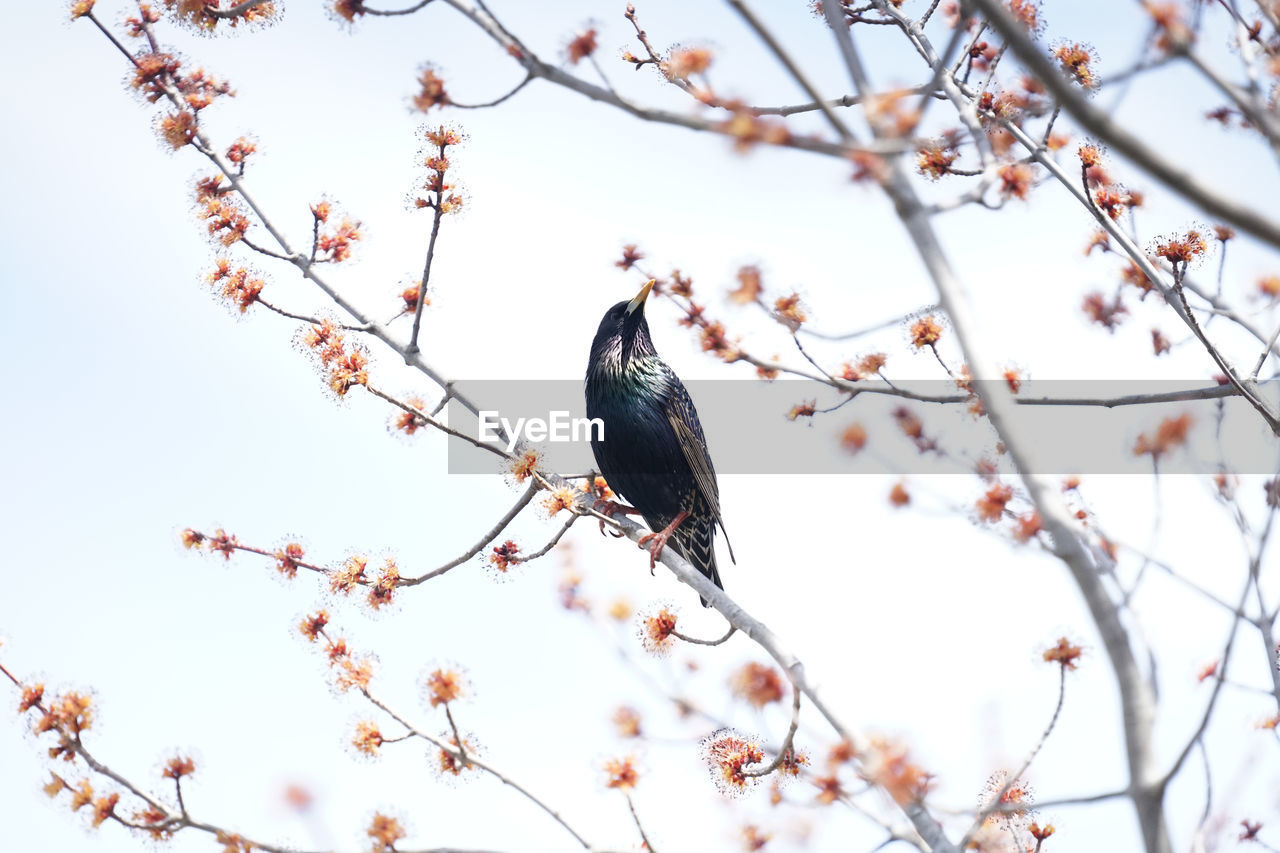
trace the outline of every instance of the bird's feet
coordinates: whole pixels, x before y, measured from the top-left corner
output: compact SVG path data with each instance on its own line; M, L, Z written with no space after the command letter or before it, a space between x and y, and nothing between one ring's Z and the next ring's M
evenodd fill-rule
M676 529L689 515L688 511L681 510L672 522L660 531L646 534L639 538L638 543L642 548L649 543L650 565L651 575L653 575L656 568L656 562L660 557L664 547Z
M608 499L597 499L592 507L595 511L608 518L612 518L616 515L639 514L639 510ZM604 519L599 519L600 532L603 536L606 532ZM613 532L614 538L621 538L624 534L620 532Z

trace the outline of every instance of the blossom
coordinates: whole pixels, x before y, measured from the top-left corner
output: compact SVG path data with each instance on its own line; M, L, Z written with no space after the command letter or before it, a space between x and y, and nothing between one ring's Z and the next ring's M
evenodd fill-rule
M861 773L867 780L883 789L898 803L902 805L922 800L931 785L933 776L911 761L907 750L903 745L878 738L873 738L867 750L863 752Z
M610 759L605 766L605 772L607 776L606 784L607 788L629 791L635 788L638 781L638 772L632 757L628 756L620 759Z
M407 834L404 828L396 818L376 812L365 834L373 840L373 853L392 853L396 842L404 839Z
M423 112L427 112L434 107L444 106L450 103L449 96L445 88L444 81L432 67L425 67L418 77L419 91L413 98L412 102L415 108Z
M355 732L352 737L352 745L361 753L368 756L376 755L379 749L385 740L379 728L375 723L368 721L361 721L357 723Z
M1042 657L1045 662L1056 663L1068 670L1076 669L1079 659L1083 653L1080 647L1071 643L1066 637L1061 637L1055 645L1044 651Z
M737 304L748 304L758 300L762 291L762 276L760 268L753 265L741 266L735 275L740 285L729 293L730 300Z
M726 792L733 793L741 792L754 783L758 777L746 775L753 766L764 762L763 750L757 743L741 736L731 730L720 730L707 738L703 744L704 757L711 769L717 781Z
M941 339L942 327L938 320L931 314L918 319L911 325L909 333L912 344L918 349L928 346L933 347Z
M431 706L436 707L462 698L466 691L466 685L463 675L455 669L437 668L428 677L425 683L427 697Z
M670 649L671 643L671 638L676 632L677 616L664 606L656 614L643 618L641 637L646 650L655 653L663 653Z
M757 708L782 700L785 694L783 680L777 670L772 667L754 662L748 662L734 673L729 680L732 693Z
M597 31L593 28L589 28L572 39L566 47L566 52L570 63L575 64L593 54L597 48Z
M620 737L627 738L637 738L641 736L641 717L633 708L626 706L619 706L611 717Z

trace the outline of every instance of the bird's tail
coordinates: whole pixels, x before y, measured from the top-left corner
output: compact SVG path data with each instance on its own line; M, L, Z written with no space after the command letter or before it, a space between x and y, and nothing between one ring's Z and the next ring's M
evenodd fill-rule
M683 525L676 530L671 540L681 555L695 568L710 580L720 589L724 588L719 575L714 545L715 523L711 518L689 527ZM701 601L704 607L711 606L706 599L702 597Z

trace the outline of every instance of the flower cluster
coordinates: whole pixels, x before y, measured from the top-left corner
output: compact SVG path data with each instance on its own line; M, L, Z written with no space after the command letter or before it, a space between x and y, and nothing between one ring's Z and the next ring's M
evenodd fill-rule
M999 182L999 190L1003 196L1017 198L1021 200L1026 199L1035 182L1035 171L1030 165L1023 163L1014 163L1001 166L998 171Z
M383 743L385 739L376 723L369 721L361 721L356 724L355 730L350 741L357 751L366 756L375 756Z
M783 121L759 116L749 107L737 101L721 104L731 113L730 117L718 125L718 131L732 138L735 151L744 154L752 150L757 144L784 145L791 141L791 133Z
M580 486L581 492L593 495L601 500L611 500L617 496L610 487L604 477L597 475L592 478L585 479Z
M347 344L342 329L331 320L326 319L307 328L301 339L302 344L313 352L323 368L328 371L328 384L331 390L341 398L353 387L368 384L367 357L359 347Z
M226 152L226 157L228 161L234 164L243 172L244 164L249 156L257 152L257 144L244 137L240 137L233 144L229 146Z
M626 706L619 706L611 717L620 737L630 739L638 738L642 736L641 717L633 708Z
M134 59L134 75L130 85L137 90L150 102L155 103L166 95L166 90L181 66L181 61L172 54L152 51L141 54Z
M674 48L670 53L666 61L660 64L659 68L668 79L676 79L687 80L692 74L705 74L709 69L713 60L713 53L708 48L697 46Z
M736 289L729 292L729 299L736 304L748 304L758 301L763 290L761 270L757 266L747 265L740 268L736 275L739 285Z
M422 187L432 194L429 198L418 197L414 201L414 206L419 209L428 208L435 209L439 215L455 213L461 210L464 204L463 197L454 191L456 186L446 180L446 175L451 165L447 152L449 148L460 144L462 137L457 131L443 126L426 132L426 139L434 150L424 159L424 164L428 169L428 176Z
M191 143L195 137L197 129L197 123L194 113L184 110L180 110L161 117L158 123L158 130L163 140L173 149L179 149Z
M691 301L686 309L685 315L679 322L683 327L699 329L700 344L703 351L710 353L729 364L742 357L735 344L729 341L725 327L718 321L712 321L706 318L704 307Z
M656 614L645 617L642 621L641 639L646 650L652 653L666 653L672 645L672 637L677 631L677 616L664 606Z
M1179 52L1189 46L1194 38L1193 34L1185 19L1181 4L1174 2L1155 2L1151 0L1143 0L1142 4L1153 21L1157 32L1156 45L1162 50L1169 53Z
M794 333L807 319L798 294L794 293L787 296L778 298L774 305L774 318Z
M224 258L220 258L216 261L214 270L207 274L206 279L212 285L220 285L220 294L243 314L259 300L260 295L265 286L265 282L262 278L251 277L248 270L243 267L232 269L230 261Z
M399 295L402 305L401 314L411 314L416 312L420 298L424 306L429 306L431 302L430 296L422 292L421 279L414 283L403 288Z
M1033 510L1016 516L1013 531L1014 538L1021 543L1025 543L1036 537L1043 529L1043 519L1038 511Z
M1208 244L1204 236L1199 229L1189 229L1182 235L1178 235L1160 240L1155 246L1154 253L1159 257L1163 258L1176 268L1180 266L1184 267L1204 256L1208 250Z
M78 811L89 805L92 809L92 826L97 827L109 819L116 818L115 809L119 801L119 794L114 792L103 796L96 796L91 782L87 779L74 786L55 773L51 773L51 781L44 786L45 794L54 799L64 790L71 791L70 805L73 811Z
M794 405L786 414L787 419L791 421L795 421L801 418L809 418L814 416L816 412L816 400L810 400Z
M339 691L344 692L353 688L363 692L367 691L373 675L374 660L369 657L357 657L350 652L343 641L339 640L329 647L330 665L336 668L335 685Z
M622 255L621 259L615 262L615 266L624 271L629 271L641 260L645 257L635 244L628 244L623 246Z
M340 21L346 24L353 24L356 18L366 14L366 10L364 0L332 0L328 5L330 14Z
M868 122L887 135L901 138L908 137L915 131L921 116L919 109L915 105L914 92L909 89L895 89L870 95L865 101L865 111Z
M349 593L357 586L367 583L366 571L368 562L367 558L357 555L353 555L345 560L343 566L329 572L329 586L331 592L344 595Z
M1128 313L1128 309L1123 303L1119 294L1109 301L1102 293L1096 291L1087 294L1082 304L1082 308L1091 321L1104 327L1109 331L1113 331ZM1146 281L1145 275L1142 281Z
M231 17L218 16L211 13L222 8L236 8L241 5L240 0L164 0L165 6L178 22L206 32L211 31L223 24L233 27L243 24L255 24L267 21L275 17L277 13L276 2L266 2L248 6Z
M914 443L920 453L925 453L938 450L938 444L936 440L928 436L924 431L923 423L915 413L906 407L896 407L891 414L897 425L906 437Z
M322 609L312 614L308 614L299 625L299 630L310 642L314 642L323 635L329 620L329 615L327 611Z
M1052 52L1062 68L1082 87L1087 90L1091 90L1097 87L1099 82L1096 73L1093 68L1096 58L1094 51L1089 46L1078 43L1063 43L1053 48Z
M708 737L702 744L704 757L719 787L728 793L738 793L744 791L756 782L757 778L746 773L764 761L764 752L758 744L730 730L721 730Z
M196 186L195 194L199 217L205 221L210 236L216 238L223 246L229 246L243 239L250 226L250 222L235 200L228 195L230 189L223 186L218 178L210 177L199 181Z
M1154 462L1173 449L1186 443L1188 433L1193 423L1190 415L1185 413L1179 416L1164 418L1151 435L1141 434L1136 441L1133 451L1135 456L1151 455Z
M777 670L772 667L754 662L748 662L734 673L729 680L732 693L757 708L783 700L785 693L784 682Z
M542 506L549 516L554 516L564 510L572 510L576 504L577 494L574 488L567 486L563 486L550 491L543 501Z
M209 537L203 537L202 541L210 552L221 553L225 560L229 560L236 550L240 547L237 537L227 533L223 528L218 528ZM187 538L184 533L184 542Z
M458 700L464 696L467 690L466 683L462 673L454 669L438 668L429 673L424 685L428 701L432 708Z
M868 435L866 429L859 423L853 423L842 432L840 439L841 446L850 453L856 453L862 450L865 446L868 439Z
M875 737L861 756L861 775L868 781L884 790L900 805L921 802L926 795L933 780L933 775L925 771L910 760L908 751L903 745Z
M334 218L331 203L324 201L312 205L312 211L315 222L315 235L313 247L316 262L340 263L349 259L352 251L352 244L361 240L363 236L360 222L345 217L333 223L329 221Z
M396 818L376 812L366 832L367 836L373 840L372 853L395 853L395 843L406 838L407 832Z
M949 136L942 139L928 142L917 150L917 168L919 172L935 181L950 173L953 165L960 155L957 147L958 139L954 136Z
M393 602L395 591L399 585L401 578L398 566L393 558L387 558L377 579L370 584L366 602L376 611Z
M1055 663L1067 670L1075 670L1083 653L1080 647L1072 643L1065 637L1060 637L1056 644L1043 652L1043 660L1048 663Z
M179 755L172 758L167 761L162 772L162 776L176 781L193 775L195 771L195 763L193 759L188 756L183 756Z
M1010 485L997 483L989 488L983 496L976 503L976 507L979 518L983 521L988 522L999 521L1004 515L1006 504L1013 498L1013 489Z
M942 335L942 325L932 314L918 319L911 324L909 331L910 341L915 348L919 349L924 347L935 348Z
M638 773L633 756L629 756L618 759L611 759L605 764L606 784L607 788L629 791L635 788L638 781Z
M519 554L520 546L512 540L508 540L493 548L489 558L490 563L501 572L507 572L512 565L517 564L521 561Z
M753 824L748 824L742 828L741 836L744 850L753 853L764 849L772 838L772 834L763 830L759 827Z
M413 97L413 104L415 108L425 113L434 107L442 107L449 104L450 100L443 80L432 67L428 66L423 69L418 78L420 88L418 93Z
M475 754L477 750L475 745L469 737L464 735L460 743L456 736L451 733L445 733L440 736L440 740L452 749L438 749L438 770L441 774L457 777L465 770L474 766L462 756L469 754Z
M540 455L536 450L528 449L509 463L511 475L517 483L522 483L537 473L541 459Z
M887 361L887 354L878 352L865 355L855 363L845 363L841 369L840 378L850 381L859 381L879 374Z
M576 64L580 61L592 55L598 47L597 38L597 31L593 28L589 28L572 38L566 47L566 55L571 64Z

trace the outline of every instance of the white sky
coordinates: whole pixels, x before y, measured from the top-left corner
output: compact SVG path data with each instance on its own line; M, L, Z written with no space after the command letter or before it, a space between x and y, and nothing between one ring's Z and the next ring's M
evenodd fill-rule
M499 478L446 477L443 439L388 436L385 405L356 395L336 406L292 341L294 325L263 313L235 322L199 281L212 255L191 212L190 179L206 172L195 152L164 153L113 49L86 23L68 27L61 2L11 8L0 51L4 206L0 206L0 335L11 357L0 456L4 663L20 674L96 691L101 716L90 743L105 762L148 785L173 749L194 750L200 766L187 803L203 817L270 840L358 848L371 811L389 807L408 821L412 845L569 850L567 835L491 779L442 785L415 746L391 748L379 763L355 760L344 744L361 704L330 695L321 661L292 630L298 616L324 602L351 645L380 652L379 689L431 730L446 723L418 701L416 682L439 661L464 663L477 693L458 713L494 763L537 790L596 843L625 848L637 843L621 799L600 786L602 759L626 752L607 719L618 703L638 706L654 736L696 738L618 658L605 635L556 605L559 559L532 563L501 584L477 561L416 590L382 616L323 598L313 580L277 583L266 560L196 557L176 544L179 529L226 527L244 542L271 547L298 536L314 559L333 564L349 553L394 554L407 574L437 566L470 545L517 497ZM659 273L678 265L717 314L759 354L789 353L779 329L723 301L738 265L759 262L775 292L799 287L821 329L853 329L933 301L932 291L889 206L874 192L849 185L846 165L787 151L734 156L724 141L643 123L538 83L497 110L447 115L471 135L455 160L470 206L444 225L423 332L425 354L448 374L468 378L577 378L601 312L637 284L611 267L623 242L639 242ZM1091 652L1070 683L1064 714L1030 776L1043 799L1121 787L1125 778L1112 676L1068 575L1057 561L978 530L961 512L981 491L973 478L914 479L918 508L891 512L886 477L731 477L722 482L724 511L740 562L723 570L727 590L800 653L831 703L859 728L903 736L939 779L939 805L970 806L991 770L1018 760L1042 730L1055 700L1055 674L1036 659L1063 632ZM350 34L299 0L278 27L224 40L161 30L198 64L232 81L238 97L209 110L209 129L223 144L252 131L263 151L248 173L258 199L297 240L311 227L306 205L324 193L366 224L370 238L334 277L363 303L392 309L399 284L418 277L428 217L405 210L423 118L406 109L418 65L433 60L458 100L485 101L520 79L516 68L444 4L408 19L364 21ZM1159 361L1150 358L1150 326L1181 338L1169 311L1144 303L1115 336L1086 325L1078 305L1088 289L1113 289L1115 260L1080 257L1090 224L1059 188L1049 186L1003 213L952 212L938 224L1001 355L1041 378L1208 378L1213 366L1190 345ZM880 838L847 814L769 811L761 795L727 803L714 792L692 746L649 745L636 803L659 850L735 850L734 829L751 819L779 832L812 821L814 849L862 850ZM1217 101L1177 68L1128 94L1122 116L1227 192L1275 207L1276 169L1257 142L1198 120ZM1227 623L1202 603L1155 577L1134 608L1160 659L1160 754L1175 755L1208 693L1194 673L1220 653ZM6 849L128 851L140 845L115 826L91 834L42 792L44 754L0 690L0 818ZM1277 816L1276 740L1251 729L1270 709L1264 697L1229 690L1210 736L1215 796L1228 823ZM639 10L655 43L711 43L724 88L761 103L802 100L719 4L644 3ZM1162 482L1160 553L1224 597L1236 597L1245 567L1238 538L1200 480ZM620 3L493 4L506 22L547 57L594 17L607 70L636 97L680 107L679 96L611 59L629 38ZM663 572L650 579L642 556L580 524L569 538L593 601L675 602L693 632L711 635L720 625ZM781 710L757 718L729 702L724 673L760 653L741 640L645 666L751 732L777 739L786 726ZM1105 75L1136 55L1129 3L1049 3L1049 35L1095 43ZM1137 832L1125 804L1051 810L1055 850L1134 849ZM1083 492L1118 539L1146 543L1155 506L1149 478L1095 478ZM800 5L757 3L834 94L843 78L822 28ZM669 305L650 316L659 350L684 377L749 376L704 357ZM1233 248L1227 293L1246 308L1257 275L1275 271L1275 258L1242 240ZM831 360L885 347L891 376L935 376L932 359L908 354L899 329ZM1192 218L1157 187L1115 164L1150 200L1138 223L1156 234ZM1168 816L1181 847L1203 804L1198 765L1173 789ZM296 781L316 794L322 834L318 837L283 806L282 787ZM324 304L289 273L262 265L279 302L306 311ZM1262 686L1267 665L1255 632L1242 634L1232 678ZM867 45L883 84L923 80L909 56ZM798 434L800 441L831 441L854 415L842 413ZM536 548L557 525L528 516L510 534ZM387 386L413 392L417 378L379 362ZM832 739L812 720L802 744L820 756ZM1225 337L1231 355L1251 363L1256 345ZM181 836L175 850L210 849L208 838ZM1241 491L1255 506L1262 492L1255 478ZM639 646L627 626L618 639L635 656ZM102 0L106 19L128 5Z

